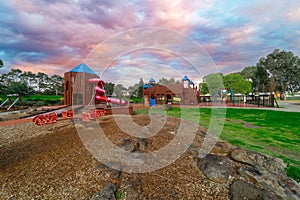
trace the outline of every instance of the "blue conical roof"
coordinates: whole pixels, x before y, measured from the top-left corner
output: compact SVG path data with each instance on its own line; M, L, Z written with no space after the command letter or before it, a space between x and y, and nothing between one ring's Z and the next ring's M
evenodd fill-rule
M144 84L143 87L145 89L149 88L148 87L148 84Z
M193 85L194 84L193 81L190 81L190 85Z
M149 81L150 83L154 83L155 81L156 80L152 77Z
M93 70L89 68L86 64L82 63L81 64L75 67L68 72L82 72L92 74L96 74Z
M190 79L186 76L184 76L182 80L182 81L186 81Z

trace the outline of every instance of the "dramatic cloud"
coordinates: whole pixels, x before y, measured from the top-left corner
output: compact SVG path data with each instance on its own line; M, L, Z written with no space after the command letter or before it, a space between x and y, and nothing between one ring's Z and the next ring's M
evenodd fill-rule
M27 0L5 0L0 2L0 58L4 61L5 66L0 73L6 72L13 68L43 72L60 75L82 62L87 62L97 73L101 74L111 81L123 79L123 82L129 82L123 78L133 77L138 81L139 77L148 78L153 75L157 80L164 76L170 76L179 77L184 74L197 79L206 74L219 70L224 73L238 71L247 66L256 64L259 58L268 54L276 48L294 52L298 57L300 53L300 5L298 0L285 1L281 0L252 1L234 0L225 1L221 0L189 1L178 0L144 1L135 0L123 1L119 0L109 1L87 0ZM182 40L171 34L158 35L154 32L142 32L138 35L130 34L130 30L137 28L143 29L145 27L158 27L183 35ZM189 39L195 41L201 50L195 51L189 43ZM195 62L198 68L201 64L200 72L195 73L195 67L191 64ZM216 65L208 64L210 57ZM106 40L110 40L109 44L104 45ZM130 50L125 45L132 45ZM111 36L117 39L111 40Z

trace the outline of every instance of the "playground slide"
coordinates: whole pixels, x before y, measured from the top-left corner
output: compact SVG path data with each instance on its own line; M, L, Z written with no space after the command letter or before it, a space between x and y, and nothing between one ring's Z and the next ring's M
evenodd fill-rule
M94 88L97 94L104 95L105 95L106 91L98 86L94 86L96 87Z
M128 102L123 100L113 98L109 98L111 101L111 103L125 106L126 104L127 106Z
M107 102L119 105L123 105L124 106L128 104L128 102L126 101L114 98L111 98L99 95L96 94L95 97L96 100L103 102Z
M126 101L114 98L110 98L105 96L106 92L103 88L104 84L105 84L103 80L97 79L89 79L89 83L93 84L96 83L97 83L97 87L96 85L95 88L94 88L96 92L95 99L102 102L107 102L119 105L123 105L124 106L128 104L128 102Z

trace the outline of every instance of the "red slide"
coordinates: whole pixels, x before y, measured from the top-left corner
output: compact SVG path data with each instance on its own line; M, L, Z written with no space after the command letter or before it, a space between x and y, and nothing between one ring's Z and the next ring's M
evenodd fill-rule
M92 84L96 83L97 84L94 89L95 89L96 95L95 94L95 99L101 102L107 102L115 104L122 105L124 106L128 104L128 102L123 100L112 98L107 97L105 96L106 92L103 88L105 84L103 80L97 79L89 79L89 83Z

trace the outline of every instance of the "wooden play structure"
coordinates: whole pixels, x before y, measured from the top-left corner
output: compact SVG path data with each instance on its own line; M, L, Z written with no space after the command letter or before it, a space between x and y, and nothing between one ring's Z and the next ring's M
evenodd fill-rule
M99 78L99 76L85 64L83 63L82 63L64 74L64 104L67 105L88 105L90 102L94 94L94 90L93 86L89 82L90 79Z
M197 105L199 102L199 93L196 86L195 85L187 76L184 76L179 84L170 84L162 85L155 82L154 78L151 78L147 84L144 84L143 88L144 104L146 106L152 106L156 104L174 104L175 102L174 100L175 98L179 100L178 102L182 105Z
M7 99L3 101L1 105L0 106L0 110L8 101L9 105L6 110L9 111L19 100L21 107L23 104L22 100L19 94L8 94L7 97Z
M86 64L82 63L64 74L64 102L66 106L71 107L84 107L86 110L79 109L79 116L77 112L76 118L84 122L88 122L91 120L95 120L99 117L104 115L119 114L126 114L133 115L133 108L127 106L128 102L120 99L111 98L106 96L106 92L104 89L105 82L98 77ZM36 125L41 126L47 124L52 124L58 121L59 114L56 112L49 113L38 115L33 118L33 121ZM73 119L75 115L74 110L70 109L65 109L61 114L62 120L69 119ZM119 105L115 108L114 105Z

